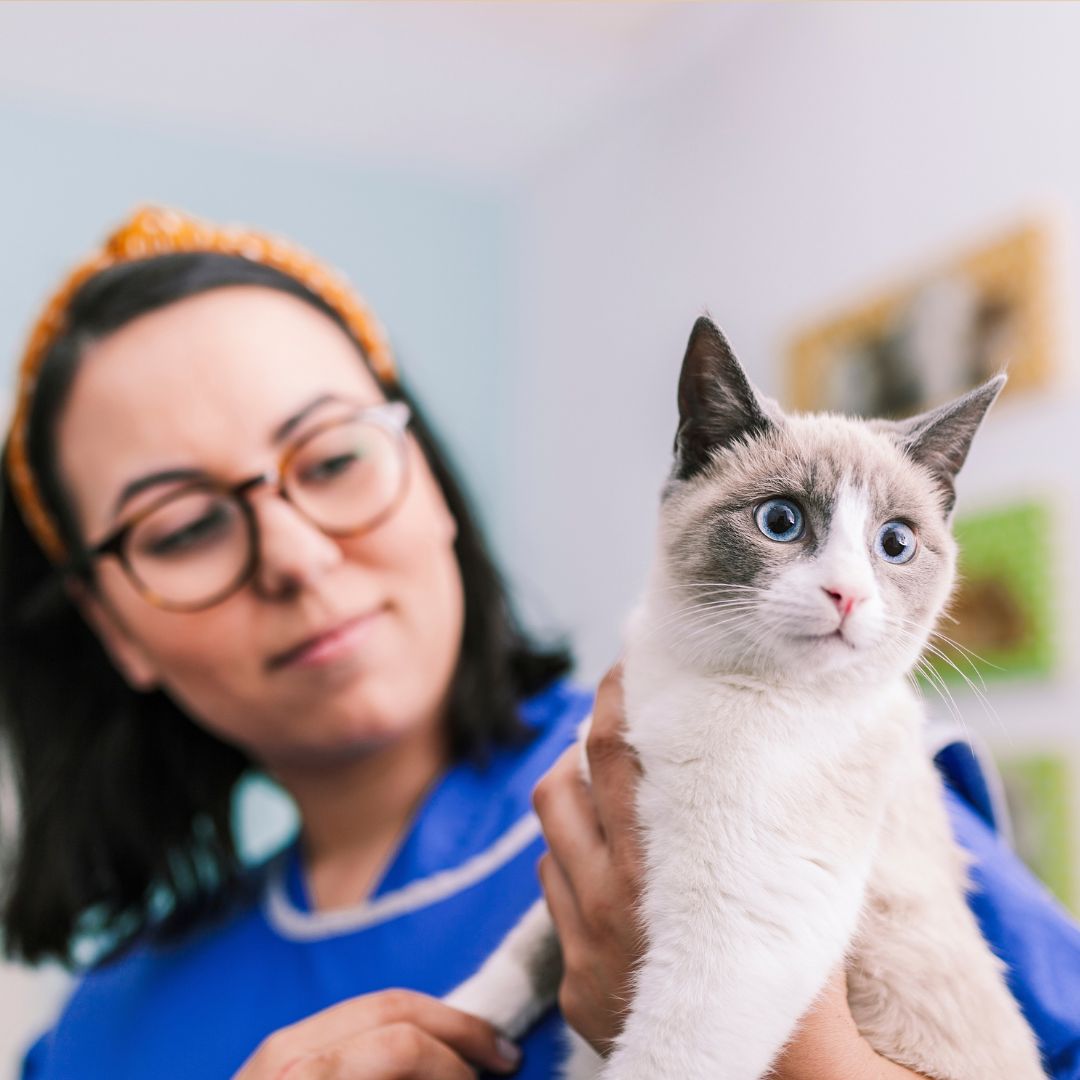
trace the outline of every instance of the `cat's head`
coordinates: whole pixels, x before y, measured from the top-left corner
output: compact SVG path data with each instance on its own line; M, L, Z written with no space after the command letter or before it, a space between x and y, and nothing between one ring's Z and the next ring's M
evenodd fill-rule
M650 602L667 644L690 666L804 682L833 677L878 678L906 672L914 664L946 602L954 580L956 551L949 523L955 497L954 482L983 416L1005 383L1002 375L947 405L906 421L862 420L832 415L788 415L755 391L718 328L702 317L691 332L679 384L679 421L672 474L665 490L662 510L660 560Z

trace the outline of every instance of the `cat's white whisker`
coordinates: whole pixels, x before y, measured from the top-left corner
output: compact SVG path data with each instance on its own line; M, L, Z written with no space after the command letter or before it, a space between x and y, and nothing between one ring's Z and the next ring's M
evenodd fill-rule
M989 660L952 638L934 629L930 636L939 638L964 655L976 670L977 666L973 661L1004 673L1005 668Z
M718 622L709 622L705 625L691 628L689 632L682 635L676 639L676 644L681 646L694 641L700 642L714 634L726 625L740 623L741 619L732 618ZM728 631L726 634L718 635L718 639L729 636L732 631Z
M706 621L714 613L718 611L725 613L734 612L747 612L753 610L755 605L747 602L732 600L695 605L678 610L659 622L649 630L646 636L652 637L673 625L681 627L695 625L699 622Z
M666 585L665 589L699 588L703 587L728 590L747 591L757 593L763 593L769 590L758 586L749 586L740 584L711 581L688 581Z
M942 651L928 642L925 647L957 673L978 701L989 719L995 722L1005 731L1004 724L984 692Z
M893 619L906 625L912 626L929 637L939 639L951 648L957 651L960 655L970 666L978 678L983 689L987 688L979 663L999 671L1004 669L976 653L950 637L935 629L925 627L911 619L898 615L892 615Z
M746 621L757 608L756 604L743 601L724 601L694 605L681 609L666 618L659 624L657 628L669 628L673 626L681 631L703 625L712 625L719 619L733 622ZM655 630L651 628L647 635L651 637Z
M939 672L923 657L915 665L918 670L922 672L927 682L935 691L946 707L951 716L969 739L967 724L957 702Z

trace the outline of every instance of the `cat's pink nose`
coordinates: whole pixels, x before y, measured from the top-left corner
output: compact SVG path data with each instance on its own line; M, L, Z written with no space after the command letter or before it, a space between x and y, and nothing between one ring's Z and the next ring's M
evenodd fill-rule
M847 617L858 604L862 603L865 597L856 593L855 591L841 588L835 589L823 587L823 591L831 598L842 617Z

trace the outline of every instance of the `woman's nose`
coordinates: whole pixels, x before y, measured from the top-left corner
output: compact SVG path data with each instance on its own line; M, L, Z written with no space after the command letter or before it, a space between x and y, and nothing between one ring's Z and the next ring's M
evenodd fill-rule
M258 541L257 564L253 580L256 591L265 598L278 599L294 595L317 582L323 575L341 563L344 556L335 538L322 531L280 495L266 491L251 500L258 524Z

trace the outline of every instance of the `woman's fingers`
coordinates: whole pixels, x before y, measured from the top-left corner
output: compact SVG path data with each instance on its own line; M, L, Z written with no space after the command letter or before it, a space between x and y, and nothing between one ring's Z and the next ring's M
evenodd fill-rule
M606 1053L620 1029L642 943L635 911L640 887L640 861L635 812L635 793L640 774L636 757L624 741L620 673L616 668L604 679L597 695L587 747L592 783L585 783L580 770L580 749L575 746L560 759L538 787L534 800L550 848L538 867L543 888L562 946L565 964L558 1001L569 1023L601 1053Z
M539 861L538 872L547 905L553 919L563 951L565 961L568 953L572 954L576 945L584 937L581 911L570 882L552 854L548 851Z
M450 1048L463 1059L492 1071L505 1073L517 1066L517 1051L492 1026L477 1018L453 1008L434 998L408 990L390 990L350 999L276 1032L265 1040L235 1080L283 1076L285 1071L312 1054L329 1053L333 1045L368 1032L377 1032L402 1024L416 1028ZM355 1073L366 1080L366 1073Z
M621 1022L625 988L620 980L623 965L610 963L605 949L597 949L595 932L585 921L596 913L581 908L563 871L551 854L547 853L541 859L538 869L546 901L556 927L563 955L564 975L559 988L558 1003L565 1020L601 1052L606 1052Z
M573 882L596 872L598 860L606 860L608 856L593 800L580 769L580 750L576 744L565 752L539 782L533 792L533 802L550 850Z
M624 739L624 715L622 685L622 666L620 662L608 671L599 685L594 705L592 722L586 744L591 777L593 799L602 830L615 861L630 864L635 874L641 856L636 823L635 792L641 776L641 768L637 756Z
M867 1054L867 1045L862 1040L850 1011L847 995L846 972L842 966L833 972L822 991L800 1021L791 1039L774 1063L773 1072L777 1080L804 1080L829 1075L879 1075L877 1067L868 1073L862 1060Z
M392 990L350 1000L319 1014L309 1022L320 1021L313 1035L322 1043L368 1028L389 1026L404 1022L419 1028L451 1047L468 1060L490 1069L505 1071L509 1063L501 1048L499 1032L482 1020L456 1009L430 996L406 990Z
M420 1028L404 1021L360 1033L307 1054L293 1065L282 1075L281 1080L476 1080L477 1072L449 1047Z
M595 876L599 860L613 860L632 876L637 876L640 855L639 840L636 827L635 791L642 772L635 753L624 740L621 665L614 666L602 680L597 693L586 747L591 773L589 785L582 777L577 746L568 749L537 785L532 798L550 848L575 888L578 882Z

